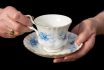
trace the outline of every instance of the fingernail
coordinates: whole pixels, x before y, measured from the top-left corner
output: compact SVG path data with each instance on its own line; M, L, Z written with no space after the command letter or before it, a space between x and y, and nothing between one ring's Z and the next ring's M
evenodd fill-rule
M54 62L52 63L59 63L63 61L61 61L56 59L52 61Z
M76 43L79 47L81 43L77 41L76 40Z
M68 58L69 57L65 57L64 60L67 60Z
M79 46L81 46L79 47L83 46L83 44L82 42Z
M81 47L83 46L83 43L77 44L76 42L75 44L76 46Z
M53 60L53 63L57 63L57 60Z

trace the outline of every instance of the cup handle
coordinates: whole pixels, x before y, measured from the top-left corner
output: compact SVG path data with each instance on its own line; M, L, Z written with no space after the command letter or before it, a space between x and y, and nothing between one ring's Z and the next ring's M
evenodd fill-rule
M38 30L36 29L32 26L28 26L28 28L35 31L37 36L39 35ZM35 24L35 23L32 16L30 15L25 15L31 19L29 20L33 23L31 24Z

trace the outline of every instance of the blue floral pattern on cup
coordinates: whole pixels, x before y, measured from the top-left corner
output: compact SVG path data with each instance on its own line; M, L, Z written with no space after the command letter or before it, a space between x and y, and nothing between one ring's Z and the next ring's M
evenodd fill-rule
M49 41L53 42L54 41L56 37L51 37L53 36L46 34L48 33L42 32L40 32L39 35L40 39L45 41ZM59 36L58 39L61 40L66 40L67 38L67 36L65 32L62 32L57 35Z
M50 38L49 34L48 36L47 33L43 32L40 32L39 35L40 39L45 40L43 41L48 41Z

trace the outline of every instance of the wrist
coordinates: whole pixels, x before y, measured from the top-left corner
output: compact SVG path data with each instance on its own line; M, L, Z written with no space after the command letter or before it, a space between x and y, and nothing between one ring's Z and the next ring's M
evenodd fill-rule
M98 35L102 34L102 31L98 21L95 17L91 18L90 19L90 20L94 27L96 31L96 35Z
M104 12L101 12L101 13L92 18L93 23L95 23L96 27L96 33L97 35L101 35L104 34Z

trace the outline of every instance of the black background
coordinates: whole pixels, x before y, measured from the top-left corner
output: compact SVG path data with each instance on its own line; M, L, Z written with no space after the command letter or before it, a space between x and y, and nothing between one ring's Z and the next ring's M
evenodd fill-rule
M78 60L74 62L69 62L54 64L52 61L53 59L44 58L36 55L26 49L23 44L23 40L25 36L29 34L30 33L26 33L13 39L8 39L0 38L0 64L5 66L12 65L16 66L18 66L16 67L25 65L25 67L29 65L33 65L30 67L37 67L38 65L43 66L41 65L45 65L45 68L48 65L55 66L59 66L60 68L60 65L65 66L69 66L67 67L72 68L74 66L79 66L79 67L84 65L86 66L99 65L103 64L104 60L104 54L103 56L104 50L104 43L103 45L104 40L104 36L101 35L96 37L96 41L93 49L86 55ZM104 1L102 0L91 0L93 1L87 0L77 0L61 1L55 0L57 1L51 0L46 1L40 0L41 1L29 0L0 0L0 7L3 8L7 6L12 6L16 8L16 9L20 11L24 14L29 14L35 17L40 16L38 15L49 14L62 14L71 17L73 22L72 23L70 27L69 31L77 24L81 22L81 21L90 17L92 17L96 15L102 11L104 10ZM9 66L11 67L13 66Z

